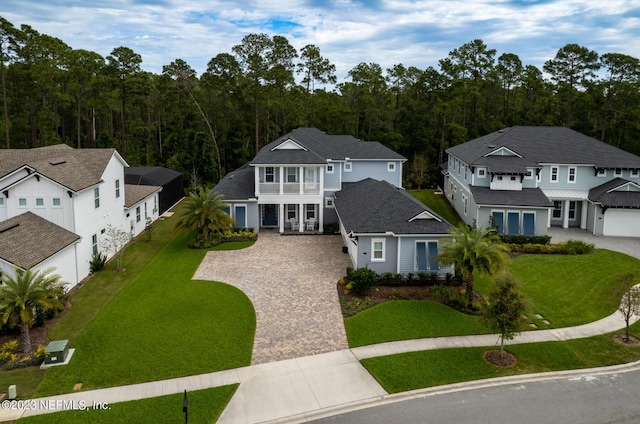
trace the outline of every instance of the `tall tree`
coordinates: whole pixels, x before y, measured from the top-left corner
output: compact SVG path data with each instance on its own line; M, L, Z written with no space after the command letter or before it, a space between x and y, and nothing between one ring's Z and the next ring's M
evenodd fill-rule
M352 98L356 116L356 137L362 137L370 140L378 138L382 133L386 122L385 117L388 111L387 84L380 65L376 63L367 63L361 62L348 72L352 80L352 87L354 90Z
M315 86L316 82L323 84L335 84L337 80L335 74L335 65L331 64L328 59L321 57L320 50L316 45L308 44L301 49L300 54L301 61L297 66L297 72L303 74L302 84L305 86L305 119L306 125L309 125L310 119L310 101L311 95L315 90Z
M604 96L604 110L602 114L602 122L601 141L605 141L606 132L609 122L612 109L625 109L630 107L617 99L622 91L638 91L638 83L640 80L640 60L634 57L628 55L616 53L608 53L600 56L600 64L606 71L606 75L600 82Z
M120 125L121 153L126 156L127 148L127 133L126 117L127 83L135 74L141 71L141 67L142 59L140 55L135 53L131 48L121 46L114 49L107 58L107 64L109 71L118 79L120 86L120 98L121 102L120 119Z
M528 307L528 303L519 288L512 275L508 273L504 273L497 276L494 281L495 286L489 295L489 303L483 312L483 321L494 331L498 331L500 335L501 345L500 352L504 353L505 340L511 340L518 334L526 320L526 314Z
M6 144L8 150L10 147L10 125L7 95L5 69L6 65L14 61L17 54L17 42L16 38L17 30L12 24L4 18L0 16L0 76L2 87L3 110Z
M510 116L510 104L509 102L514 85L519 81L523 69L521 61L517 55L509 53L504 53L498 59L498 63L496 68L498 77L501 84L501 88L503 93L502 118L504 124L509 125L511 121Z
M179 88L185 90L188 94L205 122L214 146L218 170L217 180L220 180L223 176L223 174L221 158L215 133L211 124L207 116L194 96L192 91L192 87L194 83L196 74L194 70L182 59L177 59L169 65L163 66L163 73L171 77Z
M20 326L20 351L27 354L31 349L30 328L35 319L37 309L64 309L64 284L58 274L52 274L53 268L37 271L30 269L24 270L16 267L15 276L3 275L2 280L4 284L0 289L0 311L2 318L2 322Z
M597 53L577 44L568 44L558 50L554 59L549 60L545 62L543 69L551 75L552 80L562 87L563 85L568 92L566 105L567 111L566 126L571 128L572 122L572 115L574 92L578 87L587 85L595 75L595 71L599 69L598 58Z
M451 230L451 240L443 244L438 260L444 263L453 263L456 273L460 275L466 287L469 303L473 298L473 285L475 276L484 274L492 275L501 270L506 261L506 249L497 235L490 234L489 230L479 227L471 227L462 225Z

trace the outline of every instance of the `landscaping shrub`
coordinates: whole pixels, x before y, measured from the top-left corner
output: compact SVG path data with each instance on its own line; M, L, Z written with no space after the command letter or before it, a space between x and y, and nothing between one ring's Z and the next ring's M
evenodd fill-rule
M527 244L541 244L546 245L550 244L551 236L536 236L514 235L500 235L500 238L503 243L508 244L524 245Z
M394 286L401 285L405 283L405 278L403 274L397 273L387 272L383 272L379 277L377 284L384 285Z
M361 295L365 295L369 293L371 289L378 281L378 274L374 271L366 267L355 269L348 278L350 282L347 287L353 290L356 294Z
M595 246L593 244L578 240L569 240L569 241L556 244L523 244L521 251L525 253L548 254L563 254L567 255L586 254L593 252Z
M107 257L106 255L100 252L95 252L97 253L94 253L90 261L90 272L93 273L97 272L103 269L106 263Z

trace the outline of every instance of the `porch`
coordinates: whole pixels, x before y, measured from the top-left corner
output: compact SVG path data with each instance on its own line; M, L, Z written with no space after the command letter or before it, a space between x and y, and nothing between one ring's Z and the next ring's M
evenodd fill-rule
M324 221L323 205L320 203L269 203L267 204L259 204L260 222L262 228L267 228L278 229L280 233L285 234L301 233L308 234L319 234L323 233Z

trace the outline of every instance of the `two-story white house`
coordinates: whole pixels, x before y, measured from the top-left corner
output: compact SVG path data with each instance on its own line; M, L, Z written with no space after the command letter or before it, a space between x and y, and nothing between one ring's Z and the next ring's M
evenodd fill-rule
M327 224L337 224L349 254L355 267L368 266L378 272L437 272L441 274L451 271L450 267L435 261L441 238L447 237L450 224L402 190L402 167L406 158L377 142L363 141L347 135L329 135L315 128L298 128L262 148L251 162L226 176L213 190L223 195L224 200L229 206L228 212L239 227L259 229L270 228L283 233L323 233Z
M448 200L467 224L487 227L493 221L501 234L545 235L549 226L578 227L589 231L595 235L640 236L640 157L565 127L514 127L504 129L447 149L448 160L444 167L444 192Z
M145 218L158 219L158 195L160 187L124 186L124 168L128 165L115 149L75 149L65 144L33 149L9 149L0 151L0 272L13 274L15 267L41 269L53 266L70 288L89 275L89 266L92 256L101 249L101 245L106 229L110 226L123 230L134 237L145 229ZM31 248L21 248L15 243L18 237L23 245ZM109 252L110 258L115 252Z

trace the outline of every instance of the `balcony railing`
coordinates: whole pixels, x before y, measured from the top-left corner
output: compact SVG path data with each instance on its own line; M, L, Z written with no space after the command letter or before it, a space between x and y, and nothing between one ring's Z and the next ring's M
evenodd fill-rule
M317 182L302 182L302 194L300 190L301 183L297 182L295 183L282 183L283 190L282 194L295 195L299 194L306 195L315 195L320 193L320 184ZM264 183L259 183L259 194L280 194L280 182L274 182Z

